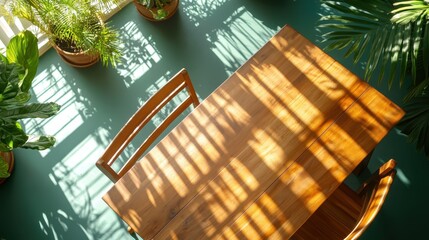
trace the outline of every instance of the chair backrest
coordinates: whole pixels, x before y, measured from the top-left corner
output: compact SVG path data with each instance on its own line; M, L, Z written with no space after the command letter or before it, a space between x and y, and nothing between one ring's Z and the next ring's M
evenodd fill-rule
M170 79L167 83L145 102L128 121L114 138L96 164L99 169L114 182L118 181L138 160L141 156L172 122L191 105L195 107L199 106L199 101L187 72L185 69L181 69L177 74ZM186 89L188 94L187 98L176 107L163 121L143 142L128 159L119 171L116 171L111 167L121 154L137 135L152 119L161 109L184 89Z
M345 239L349 240L359 238L375 218L379 212L384 202L389 191L395 175L395 170L396 162L392 159L380 167L361 187L358 191L354 191L344 183L340 185L292 237L292 239L328 239L332 240L339 239Z
M380 167L378 171L374 173L368 181L364 183L360 189L359 188L358 193L362 198L364 203L359 220L354 228L350 234L345 239L358 239L373 221L384 203L393 182L394 177L396 174L395 165L396 167L396 162L392 159L391 159Z

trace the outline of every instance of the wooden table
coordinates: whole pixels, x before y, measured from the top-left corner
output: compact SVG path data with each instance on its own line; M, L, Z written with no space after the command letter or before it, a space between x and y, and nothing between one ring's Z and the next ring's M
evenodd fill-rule
M287 239L297 230L403 116L403 111L376 90L361 80L287 25L205 100L167 136L102 197L110 207L144 239L265 239L269 236L274 239Z

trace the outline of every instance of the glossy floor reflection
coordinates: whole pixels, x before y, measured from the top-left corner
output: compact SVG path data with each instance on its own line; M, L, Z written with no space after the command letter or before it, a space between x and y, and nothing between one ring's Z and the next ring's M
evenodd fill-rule
M29 122L24 126L31 131L55 135L58 142L54 148L40 152L19 149L15 151L16 165L12 176L0 189L0 239L134 239L126 230L126 226L106 205L100 198L112 183L95 167L95 163L110 140L135 110L167 79L183 67L187 68L200 99L204 99L284 25L289 24L317 45L323 47L316 27L319 14L323 11L318 0L301 1L297 0L181 0L178 13L168 21L160 23L149 22L140 16L132 4L126 6L109 21L120 31L123 42L123 61L116 69L103 67L99 64L87 69L75 69L61 61L54 51L50 50L41 57L37 76L33 88L33 99L43 102L54 101L62 105L62 110L58 115L45 121ZM372 171L390 158L397 160L398 174L384 207L362 239L416 239L424 236L429 208L426 203L424 191L429 188L429 182L423 179L429 170L429 161L410 144L394 128L375 150L370 165ZM386 84L373 84L376 88L400 105L405 89L394 88L387 90ZM345 60L340 52L328 52L333 57L359 76L363 76L362 64L352 65L350 58ZM355 179L349 179L353 185Z

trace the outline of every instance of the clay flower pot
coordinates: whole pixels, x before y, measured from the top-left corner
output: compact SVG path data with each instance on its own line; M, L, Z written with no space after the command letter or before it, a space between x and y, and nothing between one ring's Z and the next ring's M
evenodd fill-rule
M12 151L8 152L0 152L0 156L5 160L8 165L9 166L8 171L10 174L13 170L14 166L14 156ZM4 181L8 178L0 178L0 184L4 183Z
M168 14L164 17L159 19L155 18L153 13L158 11L158 9L157 8L153 8L149 9L135 0L133 0L133 2L139 13L148 20L153 21L161 21L169 19L170 17L174 15L178 8L179 2L179 0L172 0L170 4L165 5L163 8L167 13Z
M97 55L91 55L87 54L84 52L74 53L63 50L60 48L55 44L53 44L54 49L55 49L60 56L65 62L74 67L88 67L92 65L93 65L99 61L99 56Z

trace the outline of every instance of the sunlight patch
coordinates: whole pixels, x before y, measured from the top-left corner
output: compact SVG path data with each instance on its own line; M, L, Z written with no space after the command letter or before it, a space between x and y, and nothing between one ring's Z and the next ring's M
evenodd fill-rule
M278 30L271 29L263 24L262 22L257 19L248 11L244 7L240 7L227 19L224 22L225 28L218 29L206 34L207 39L213 46L211 49L224 65L226 73L229 75L233 73L267 42Z
M184 101L185 101L188 96L188 94L185 89L180 92L169 102L160 110L160 112L153 117L152 122L154 125L159 126L162 122L170 113L174 111L174 109ZM151 85L147 87L146 92L147 94L142 95L145 97L141 97L137 100L139 101L139 105L142 105L152 96L168 82L173 75L172 75L170 71L167 71L166 73L157 80Z
M122 62L118 64L117 68L118 74L124 78L124 81L127 88L139 79L157 63L162 59L160 52L156 48L155 44L152 39L152 36L146 36L142 33L134 22L127 22L120 30L120 37L122 41L122 45L120 46L122 54Z
M56 137L56 145L60 144L60 143L83 124L85 118L81 115L81 111L86 107L77 99L78 93L74 92L70 85L65 78L65 74L62 70L62 68L54 65L52 65L40 73L36 77L33 81L31 92L32 96L31 101L35 101L43 103L51 102L55 102L61 106L60 111L52 117L47 119L24 119L23 122L27 132L30 134L39 135L51 135ZM40 153L44 158L50 151L50 149L40 151Z
M82 204L90 204L91 201L99 201L110 182L110 180L94 165L105 149L105 144L100 144L99 139L105 139L108 132L104 128L99 128L96 133L89 135L76 146L58 163L53 168L53 176L51 176L51 180L59 185L75 210L79 211L83 207Z
M107 144L108 132L105 128L100 127L90 134L77 145L59 162L52 168L52 172L49 176L52 182L60 188L70 204L71 207L78 218L73 221L67 221L66 225L75 224L74 222L85 222L85 233L88 232L93 236L103 236L107 234L112 234L115 236L105 236L106 238L113 237L110 239L120 239L123 233L121 230L125 231L119 221L114 221L111 226L105 224L106 219L111 218L116 218L115 213L102 201L102 196L113 183L95 166L95 163L102 154ZM101 140L105 144L100 144ZM91 237L87 239L97 239Z
M231 0L181 0L182 4L184 10L183 11L187 16L194 24L197 27L205 21L210 17L216 13L216 11L220 12L222 11L221 7Z
M397 176L402 183L408 187L411 185L411 181L409 179L404 173L401 169L397 168Z

